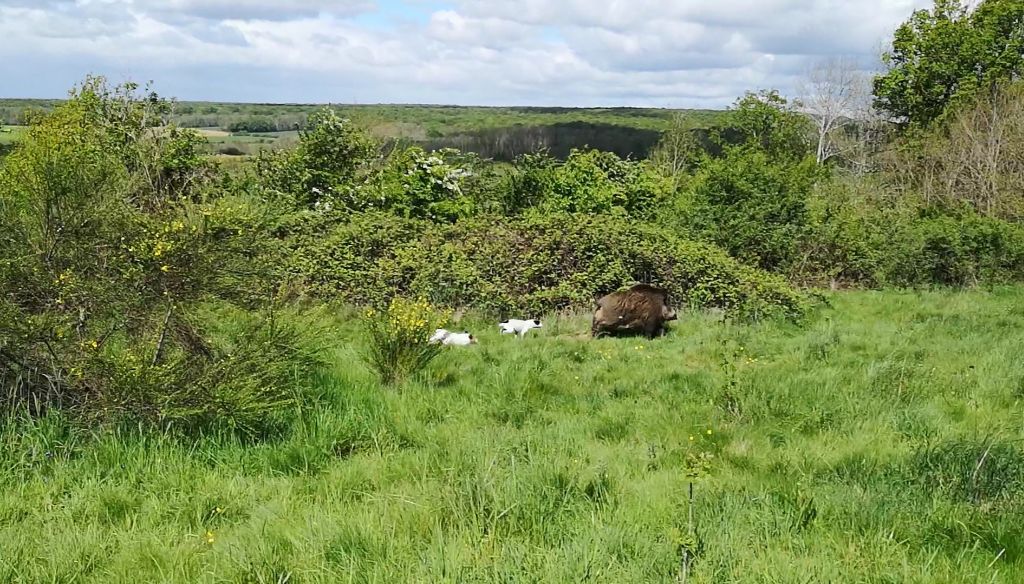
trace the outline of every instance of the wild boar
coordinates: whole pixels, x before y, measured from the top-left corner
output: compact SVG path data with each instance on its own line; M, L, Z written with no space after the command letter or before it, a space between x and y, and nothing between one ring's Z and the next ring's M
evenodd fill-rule
M676 311L670 306L667 291L661 288L646 284L636 284L630 288L606 295L597 300L597 308L593 318L591 335L595 338L607 335L620 336L643 335L651 339L665 333L665 322L677 319Z

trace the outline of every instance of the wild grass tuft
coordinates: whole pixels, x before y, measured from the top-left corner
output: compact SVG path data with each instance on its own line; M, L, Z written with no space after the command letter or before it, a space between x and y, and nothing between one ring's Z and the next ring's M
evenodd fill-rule
M993 437L978 439L956 438L925 446L916 451L910 460L909 469L913 476L926 488L940 492L956 500L979 504L1004 503L1024 504L1024 452L1017 443Z

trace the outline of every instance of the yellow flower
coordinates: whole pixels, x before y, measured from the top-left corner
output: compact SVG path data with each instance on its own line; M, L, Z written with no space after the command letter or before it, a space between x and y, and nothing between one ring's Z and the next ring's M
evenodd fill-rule
M712 435L712 431L713 430L709 429L706 431L707 435Z
M691 435L689 438L689 441L694 441L695 437Z
M94 349L98 348L98 342L95 340L93 340L89 342L89 346Z
M215 540L214 533L211 531L207 531L205 535L205 538L207 543L212 545L213 544Z
M159 269L163 272L169 272L170 268L170 266L168 265L164 265Z

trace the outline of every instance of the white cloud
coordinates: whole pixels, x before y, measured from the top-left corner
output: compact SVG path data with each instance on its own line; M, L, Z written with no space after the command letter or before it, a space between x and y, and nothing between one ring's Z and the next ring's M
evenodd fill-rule
M454 0L444 7L423 0L0 0L0 58L35 64L32 68L5 66L0 95L50 95L53 86L69 87L88 72L121 74L156 80L158 90L190 99L300 100L436 102L457 103L580 105L725 106L746 90L773 87L791 93L800 72L816 59L844 53L868 63L888 34L916 8L930 5L929 0L717 0L713 4L691 0ZM199 86L195 79L220 81Z
M111 15L121 12L145 12L165 16L190 16L213 19L240 18L258 18L272 20L285 20L301 16L309 16L322 13L340 16L352 15L373 10L376 3L372 0L160 0L0 0L0 7L35 8L56 13L78 14L85 13L103 13Z

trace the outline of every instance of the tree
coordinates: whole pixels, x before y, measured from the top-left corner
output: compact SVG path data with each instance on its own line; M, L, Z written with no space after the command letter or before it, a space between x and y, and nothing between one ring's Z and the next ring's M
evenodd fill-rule
M386 167L379 177L379 184L367 188L362 194L363 208L370 208L370 201L403 217L425 219L436 222L451 222L471 215L474 210L474 201L463 192L464 181L471 175L470 171L460 166L464 155L456 149L444 149L428 153L421 148L415 146L404 149L397 149L391 153Z
M763 269L784 271L791 265L807 226L807 202L812 186L824 174L816 161L809 137L814 133L811 120L774 89L747 94L734 104L718 137L721 153L704 153L698 165L698 170L688 184L680 205L686 226L698 235L723 247L734 257Z
M622 214L640 218L649 218L657 210L669 191L668 178L658 171L649 162L620 157L614 153L591 149L572 149L565 162L559 162L544 152L520 157L510 175L507 187L506 207L509 212L522 211L529 207L536 207L548 212L560 212L594 214Z
M774 161L762 150L745 145L730 148L724 158L707 158L692 182L693 209L690 226L699 234L724 248L735 258L767 270L783 271L791 265L807 226L807 200L819 169L812 158L806 156L801 163L781 163Z
M1012 86L981 93L970 103L961 108L932 131L922 135L910 146L902 149L892 157L895 166L890 174L904 191L919 193L928 206L955 209L965 205L986 216L1019 221L1024 215L1024 84L1019 83Z
M322 204L353 206L358 210L361 201L351 202L354 189L362 182L378 152L378 146L370 136L347 119L341 118L333 109L324 108L310 116L306 129L300 132L298 148L287 151L262 151L256 159L256 171L263 185L276 193L285 195L296 208L313 208Z
M774 161L799 161L811 153L808 137L811 133L809 122L805 116L796 110L795 104L791 103L775 89L755 93L749 92L734 103L724 124L729 129L739 133L742 142L761 151Z
M1024 70L1024 0L984 0L973 10L962 0L936 0L933 10L918 10L895 31L892 48L882 56L888 70L874 79L875 105L902 126L924 128L943 116L952 105L968 103L979 90L1019 77Z
M839 57L817 63L809 71L801 89L801 109L814 120L816 131L816 159L819 164L823 164L833 157L841 155L847 142L841 135L844 130L845 122L866 123L870 117L870 79L859 69L854 59Z
M661 170L664 174L672 179L672 192L678 191L684 178L688 172L695 168L702 151L695 131L696 127L691 117L682 113L676 113L672 119L671 126L664 133L661 139L651 153L649 158L654 167Z

